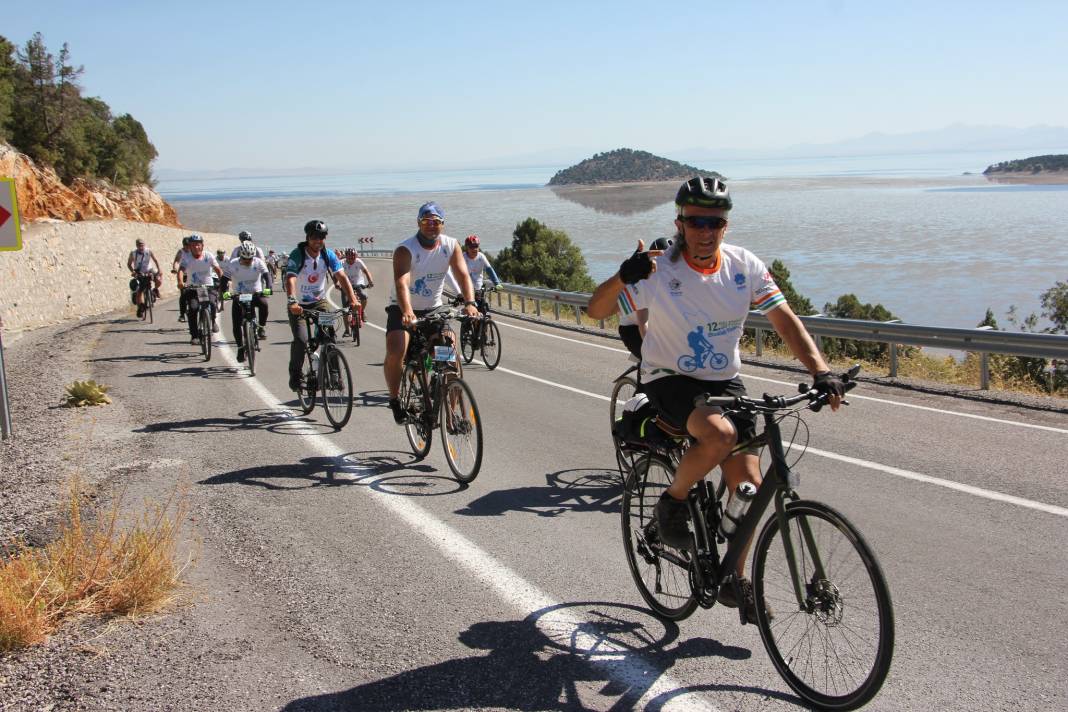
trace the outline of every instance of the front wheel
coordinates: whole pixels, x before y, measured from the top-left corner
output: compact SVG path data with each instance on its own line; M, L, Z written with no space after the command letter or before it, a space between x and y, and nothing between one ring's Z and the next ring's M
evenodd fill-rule
M255 365L257 341L256 331L252 321L246 319L243 323L242 329L243 333L243 343L245 348L248 367L251 375L255 376Z
M144 291L143 303L145 307L145 320L151 325L154 321L153 313L154 301L154 294L151 287Z
M756 600L766 603L757 607L757 624L766 649L777 670L792 689L807 702L826 710L852 710L870 701L882 686L890 667L894 642L893 612L889 591L878 561L856 528L843 515L818 502L800 501L787 503L785 512L786 538L777 515L768 520L758 539L753 563L753 583ZM796 565L801 601L796 593L790 563Z
M481 354L484 362L488 369L492 370L496 368L500 361L501 353L501 343L499 327L491 320L487 320L483 326L482 333Z
M351 415L353 399L353 387L351 374L347 361L339 348L329 345L325 350L321 359L319 375L323 405L327 418L336 429L340 429L346 425Z
M198 321L199 339L202 353L205 362L210 361L212 348L212 322L210 309L200 309L198 316Z
M306 350L299 385L297 392L298 399L301 409L304 414L309 414L314 407L316 397L317 389L317 381L318 375L313 367L311 356Z
M421 460L428 454L432 443L433 425L431 421L432 415L428 410L429 406L429 400L425 395L418 368L412 364L408 364L403 374L400 395L400 402L406 413L405 429L407 437L417 459Z
M461 379L450 377L444 389L440 418L440 431L448 465L459 482L468 483L474 480L480 469L483 453L482 425L476 401L468 384Z
M460 338L460 349L464 364L469 364L473 359L476 351L474 335L474 327L470 319L465 319L461 325Z
M621 508L621 521L626 557L633 579L645 601L656 615L669 620L682 620L692 614L698 604L690 583L689 563L679 551L664 546L659 540L654 510L656 503L673 481L674 469L668 461L654 454L638 459L624 486Z

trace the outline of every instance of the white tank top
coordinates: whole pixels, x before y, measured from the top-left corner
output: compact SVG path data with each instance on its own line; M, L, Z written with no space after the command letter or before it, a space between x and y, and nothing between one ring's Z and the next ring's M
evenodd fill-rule
M449 236L441 235L437 246L430 250L423 248L419 243L417 235L413 235L398 246L406 248L411 255L411 267L409 275L409 299L413 310L426 310L440 306L445 277L450 270L450 261L453 255L459 248L457 241ZM395 283L391 287L390 304L398 304L396 297L396 288Z

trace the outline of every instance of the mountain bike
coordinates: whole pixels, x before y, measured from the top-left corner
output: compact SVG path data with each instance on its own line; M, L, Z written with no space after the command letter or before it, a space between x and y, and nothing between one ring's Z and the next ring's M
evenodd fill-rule
M305 357L297 393L302 412L308 415L314 407L318 391L322 396L322 406L330 423L338 430L346 425L351 415L353 404L353 386L351 374L346 358L336 343L336 329L348 313L347 309L332 311L320 311L305 308L303 315L309 337L305 345Z
M738 562L769 505L775 508L758 535L751 566L758 629L769 657L788 685L807 703L826 710L850 710L865 704L877 694L890 668L894 642L893 610L889 590L879 563L857 528L837 511L821 503L799 499L799 477L787 459L780 422L791 418L801 429L803 408L818 411L828 399L804 384L798 396L704 397L705 404L760 415L765 425L762 434L735 449L765 446L772 461L746 512L728 517L724 481L716 487L702 479L688 496L692 540L681 550L660 543L653 507L674 478L675 466L690 440L678 431L632 445L634 460L622 498L622 529L629 568L641 595L654 613L665 619L682 620L699 607L712 608L722 586L733 586L736 600L742 600L741 585L735 573ZM735 526L728 538L722 534L720 526L726 516ZM851 390L859 366L841 376ZM744 606L739 606L740 621L746 623ZM721 558L719 545L727 544Z
M493 291L496 287L483 287L476 291L475 300L482 318L474 319L467 317L461 317L461 330L460 334L461 350L465 365L472 362L476 351L480 351L483 361L489 370L495 369L499 364L501 353L501 338L498 325L493 321L486 295Z
M255 365L257 355L260 350L258 323L256 319L256 310L252 303L255 294L249 293L232 294L228 293L223 296L224 301L236 297L239 305L238 311L240 322L240 329L250 375L256 376ZM272 294L272 289L263 289L262 294L266 297Z
M362 290L370 287L371 285L362 286L354 285L353 288L359 302L355 305L345 305L351 308L350 314L346 317L344 337L351 336L352 340L358 347L361 341L360 330L364 320L364 310L366 299ZM348 301L346 296L343 301Z
M155 301L155 294L152 275L135 275L138 282L137 290L141 296L141 319L151 324L154 322L153 313L153 309Z
M482 424L476 401L470 388L462 378L457 359L453 332L448 328L448 320L460 314L455 310L444 307L430 312L407 328L410 338L401 385L400 401L406 412L405 427L407 437L417 458L422 460L429 452L435 427L439 428L448 465L456 479L463 484L473 481L479 472L483 454L483 439Z
M187 319L195 320L198 342L205 362L210 361L212 350L212 329L213 325L212 306L215 301L214 287L203 285L185 287L189 295L187 303Z

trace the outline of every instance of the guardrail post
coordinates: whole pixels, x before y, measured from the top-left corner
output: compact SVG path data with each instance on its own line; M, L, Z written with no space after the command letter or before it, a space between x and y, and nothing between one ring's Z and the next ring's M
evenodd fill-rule
M897 378L898 362L897 355L898 355L896 343L889 343L889 360L890 364L889 377L893 378Z
M513 304L512 295L510 292L508 295L508 310L511 311L513 310Z
M578 305L573 305L577 325L581 326L581 307Z
M757 357L762 356L763 346L763 330L758 328L755 331L755 353Z
M541 299L536 299L534 303L535 305L535 315L540 318L541 314Z
M526 312L526 298L524 295L520 295L520 303L521 313L525 314Z
M554 319L558 322L560 319L559 302L554 301L553 305L554 315Z
M496 294L497 300L497 306L500 307L502 303L502 296L499 290Z
M985 352L980 354L980 388L983 390L989 390L989 354Z

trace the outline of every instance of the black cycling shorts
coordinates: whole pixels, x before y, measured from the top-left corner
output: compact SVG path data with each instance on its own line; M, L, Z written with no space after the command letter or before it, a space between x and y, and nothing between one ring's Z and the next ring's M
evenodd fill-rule
M621 339L626 348L637 358L641 360L641 351L643 340L639 327L636 325L623 325L618 327L618 332Z
M401 313L399 305L388 305L385 309L387 314L386 333L394 331L405 330L401 320ZM414 313L417 318L423 317L432 310L414 310Z
M688 418L695 408L694 401L697 396L704 394L715 396L740 396L748 394L740 378L722 381L705 381L681 375L663 377L643 383L643 389L662 418L671 424L681 429L685 429ZM728 412L723 415L730 420L738 432L738 442L742 443L756 436L756 419L752 414L746 413Z

